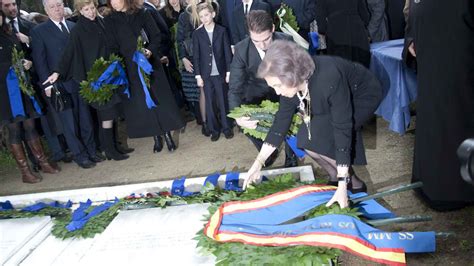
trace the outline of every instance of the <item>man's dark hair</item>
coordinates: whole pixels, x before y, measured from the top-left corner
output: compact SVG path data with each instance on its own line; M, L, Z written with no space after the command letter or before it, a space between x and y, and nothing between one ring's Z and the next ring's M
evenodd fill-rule
M261 33L267 31L272 31L273 27L273 21L271 15L266 12L267 11L261 10L252 10L254 11L250 11L247 17L247 23L249 30L250 31L256 33Z

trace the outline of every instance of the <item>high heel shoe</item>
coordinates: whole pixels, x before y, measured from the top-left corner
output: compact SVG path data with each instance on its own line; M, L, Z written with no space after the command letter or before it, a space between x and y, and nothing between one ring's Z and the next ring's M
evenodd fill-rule
M169 151L172 152L176 150L177 148L177 147L174 142L173 140L170 132L166 132L165 135L164 134L166 144Z
M163 141L161 137L162 136L155 136L153 137L154 141L153 153L157 153L162 151L163 147Z

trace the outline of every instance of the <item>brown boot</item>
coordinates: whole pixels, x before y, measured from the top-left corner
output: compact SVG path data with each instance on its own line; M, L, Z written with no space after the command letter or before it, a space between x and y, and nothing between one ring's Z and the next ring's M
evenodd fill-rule
M11 144L10 147L13 155L19 168L22 175L22 179L24 183L37 183L41 181L43 179L39 176L37 176L32 173L28 165L23 146L22 144Z
M28 144L33 154L37 160L40 165L41 168L40 168L42 172L50 174L55 174L60 172L60 170L58 167L54 167L49 163L45 154L44 153L43 148L41 142L39 138L37 138L32 140L28 141Z

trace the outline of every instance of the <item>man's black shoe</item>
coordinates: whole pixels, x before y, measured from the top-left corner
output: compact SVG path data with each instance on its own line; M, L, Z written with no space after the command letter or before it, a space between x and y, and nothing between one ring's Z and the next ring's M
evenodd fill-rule
M228 139L232 139L234 136L233 130L227 130L229 131L224 131L225 138Z
M89 160L95 163L99 163L104 161L105 159L106 158L102 155L103 154L97 153L94 155L89 157Z
M52 161L58 162L71 163L73 161L73 157L71 155L66 153L64 156L65 157L59 158L61 159L54 160Z
M294 154L291 156L286 156L285 161L285 165L283 165L287 168L290 167L297 167L298 165L298 159L296 155Z
M211 141L213 142L217 141L220 137L220 133L216 133L215 135L214 132L211 136Z
M86 159L86 160L77 163L79 167L83 168L84 169L89 169L95 167L96 165L95 163L91 161Z

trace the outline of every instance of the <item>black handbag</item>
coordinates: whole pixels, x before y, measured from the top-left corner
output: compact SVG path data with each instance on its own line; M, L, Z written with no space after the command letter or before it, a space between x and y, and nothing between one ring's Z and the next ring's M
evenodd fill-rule
M56 112L61 112L68 109L72 108L72 102L71 95L63 89L62 88L59 83L54 83L53 85L52 83L51 99L50 99L52 107L53 107Z

